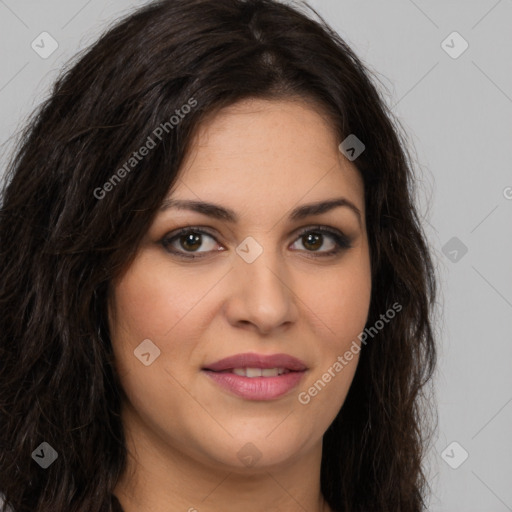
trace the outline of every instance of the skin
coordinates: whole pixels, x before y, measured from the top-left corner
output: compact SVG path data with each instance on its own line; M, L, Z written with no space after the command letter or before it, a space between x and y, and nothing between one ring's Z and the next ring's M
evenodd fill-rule
M168 197L212 202L233 210L241 217L236 225L187 210L171 208L158 212L134 261L112 285L109 312L116 363L125 395L122 414L129 452L128 467L114 491L125 511L197 512L330 511L320 492L321 439L343 404L357 367L358 354L305 405L298 402L298 394L308 390L349 348L366 325L371 293L370 255L365 223L364 186L356 167L337 150L340 142L320 109L305 101L251 99L237 103L203 122L180 172L179 179ZM244 351L264 354L287 353L305 362L308 369L299 385L282 397L268 401L245 400L222 389L200 370L207 364ZM344 196L361 211L361 219L349 207L340 207L296 222L287 217L296 206ZM335 241L327 234L311 241L297 231L317 224L342 231L352 242L336 256L314 257L335 247ZM168 246L184 254L203 254L203 259L191 260L174 255L160 243L165 236L187 226L208 228L213 235L202 235L198 243L176 238ZM133 353L144 339L149 339L161 350L160 356L146 367ZM250 235L264 250L252 264L237 255L236 248ZM236 454L249 442L261 457L250 467Z

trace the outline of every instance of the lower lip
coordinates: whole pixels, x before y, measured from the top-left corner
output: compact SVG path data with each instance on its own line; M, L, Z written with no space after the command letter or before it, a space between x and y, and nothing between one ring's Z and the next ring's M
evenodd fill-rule
M240 376L232 373L225 373L202 370L220 386L236 395L248 400L270 400L278 398L284 395L297 386L306 371L291 372L274 377L254 377L252 378Z

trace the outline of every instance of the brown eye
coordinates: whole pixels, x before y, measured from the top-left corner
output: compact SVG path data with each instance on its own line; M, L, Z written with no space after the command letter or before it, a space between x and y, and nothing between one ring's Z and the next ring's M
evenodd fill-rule
M214 236L203 229L192 227L186 227L165 236L160 242L166 251L179 257L191 259L195 259L205 257L210 253L216 250L215 247L218 244ZM335 255L343 250L351 247L351 240L340 231L319 226L314 228L314 226L303 230L298 236L294 245L300 241L305 253L310 253L315 257L327 257ZM326 239L331 241L326 250L325 249ZM206 240L210 240L209 247ZM205 250L198 250L202 246ZM219 251L224 249L216 249Z
M302 236L303 243L305 247L313 251L320 249L323 243L323 235L318 233L310 233Z
M200 247L202 242L201 237L202 235L195 233L191 232L190 234L185 235L181 235L178 240L180 245L185 249L195 251Z
M317 253L312 255L316 257L336 255L343 250L351 247L351 243L349 238L341 232L335 230L327 229L323 227L310 227L299 234L299 238L302 242L302 246L306 248L306 252ZM326 238L331 240L330 249L326 250L320 250L324 244Z
M205 244L204 236L214 241L215 241L215 238L207 232L198 229L184 228L176 233L165 237L161 242L165 249L174 254L188 258L192 258L203 257L203 254L210 252L215 244L210 242L210 248L208 248L208 244L206 244L206 251L199 251L197 250ZM200 254L198 256L194 255L194 253Z

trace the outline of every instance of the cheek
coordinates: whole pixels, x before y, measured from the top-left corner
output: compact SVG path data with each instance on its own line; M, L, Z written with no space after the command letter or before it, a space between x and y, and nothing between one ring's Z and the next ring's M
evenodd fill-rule
M357 367L361 347L361 343L358 337L364 329L368 315L371 296L371 274L368 253L362 249L343 262L338 271L316 281L320 286L315 293L310 293L307 305L317 341L314 359L318 362L299 392L298 401L308 412L305 420L312 423L320 418L325 425L330 424L342 406L350 387Z
M201 279L193 275L191 271L169 272L169 268L147 251L139 256L124 275L113 287L114 300L110 302L110 324L116 368L129 403L155 431L160 431L164 436L173 431L185 437L187 430L192 428L190 422L201 413L201 408L191 397L183 386L189 376L187 370L195 344L196 323L191 320L199 300L214 283L213 279ZM147 367L133 352L148 338L161 352ZM174 410L176 414L168 415L164 411ZM150 352L155 349L150 345L146 345Z
M309 280L309 298L306 302L311 312L312 317L318 316L318 328L322 329L323 335L319 336L327 343L323 346L327 350L332 349L341 350L346 344L351 342L364 328L368 315L372 288L369 258L366 251L362 250L353 253L350 258L340 264L339 269L331 271L317 281L315 286Z
M169 378L162 373L162 366L169 358L174 359L176 355L173 350L173 344L165 344L164 340L179 336L180 321L186 314L197 300L196 296L189 290L194 288L184 286L160 264L142 253L132 264L128 272L114 284L112 296L116 298L110 302L110 322L113 348L117 369L126 391L132 390L132 399L136 400L138 380L148 379L148 383L156 378L157 368L160 378ZM147 368L136 356L138 351L142 354L147 352L138 347L149 347L152 355L159 354ZM187 344L177 344L182 348L179 357L187 357ZM141 345L144 340L151 340L152 344Z
M200 299L215 282L212 278L205 275L200 277L192 270L185 269L181 272L169 272L169 268L159 260L143 253L132 265L130 269L116 285L114 293L116 298L112 308L116 315L111 315L111 324L117 324L120 335L124 338L128 337L134 342L149 338L162 340L179 330L179 324L197 305Z

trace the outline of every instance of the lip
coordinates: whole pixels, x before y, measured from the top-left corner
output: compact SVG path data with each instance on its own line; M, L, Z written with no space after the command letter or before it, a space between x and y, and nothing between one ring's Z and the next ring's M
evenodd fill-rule
M288 393L299 384L308 369L302 361L287 354L281 354L265 355L253 353L246 353L228 357L203 367L202 371L218 385L233 394L248 400L271 400L276 399ZM285 368L290 372L274 377L246 377L223 371L246 367L255 368Z
M253 353L244 353L231 356L207 365L202 370L209 370L216 372L237 368L260 368L264 369L273 368L285 368L291 371L301 372L307 370L306 365L300 360L290 355L283 353L268 355Z
M239 397L249 400L258 400L260 401L276 399L286 394L296 387L307 371L294 371L275 377L256 377L252 378L240 376L232 373L220 373L208 370L203 370L204 373L222 388Z

